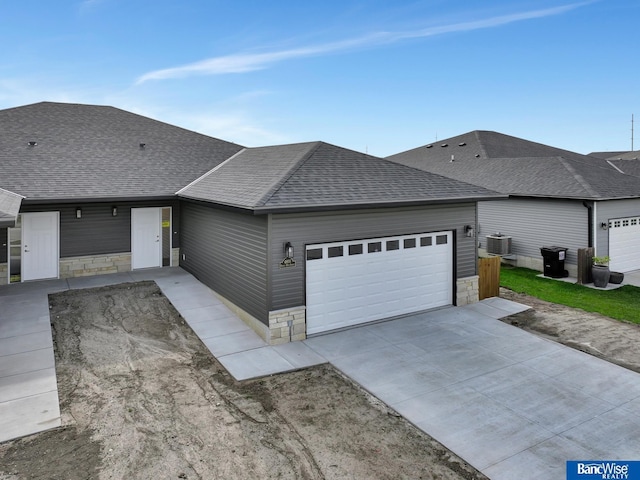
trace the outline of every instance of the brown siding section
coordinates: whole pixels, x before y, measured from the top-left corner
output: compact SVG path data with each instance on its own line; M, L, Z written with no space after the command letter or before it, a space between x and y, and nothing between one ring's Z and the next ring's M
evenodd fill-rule
M407 234L454 230L454 270L456 279L476 274L476 257L475 238L464 236L464 225L475 225L476 217L475 203L459 204L409 208L395 208L355 211L301 214L273 214L271 220L271 260L270 264L271 298L269 309L274 310L305 305L305 266L304 251L307 244ZM280 263L283 259L283 247L286 242L291 242L294 247L296 267L280 268Z
M208 206L184 202L181 207L182 223L181 246L181 267L193 274L201 281L264 323L268 325L267 293L267 218L221 210Z

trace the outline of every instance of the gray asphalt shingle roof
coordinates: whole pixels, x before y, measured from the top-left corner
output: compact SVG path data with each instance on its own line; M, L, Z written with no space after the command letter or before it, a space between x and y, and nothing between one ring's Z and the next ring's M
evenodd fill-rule
M634 198L640 197L640 183L637 178L621 173L604 159L583 155L494 132L484 131L475 131L436 142L388 157L392 161L478 185L510 195L589 199Z
M54 200L132 198L172 196L177 190L200 176L243 148L240 146L112 107L43 102L0 111L0 187L25 196L27 201L40 200ZM32 147L28 142L37 142Z
M13 227L17 216L18 215L23 197L19 195L0 188L0 227L7 227L5 226Z
M636 157L630 159L612 159L608 160L608 162L626 174L635 176L640 178L640 159Z
M386 160L321 142L306 143L246 149L181 191L178 196L260 211L298 209L314 209L326 207L392 205L463 201L501 197L501 195L478 186L392 163Z

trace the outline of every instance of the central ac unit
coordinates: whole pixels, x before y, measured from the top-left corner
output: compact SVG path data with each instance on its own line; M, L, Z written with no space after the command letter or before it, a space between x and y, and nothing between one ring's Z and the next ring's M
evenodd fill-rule
M489 235L486 237L487 241L486 249L488 254L503 255L507 255L511 254L512 237L497 233L493 235Z

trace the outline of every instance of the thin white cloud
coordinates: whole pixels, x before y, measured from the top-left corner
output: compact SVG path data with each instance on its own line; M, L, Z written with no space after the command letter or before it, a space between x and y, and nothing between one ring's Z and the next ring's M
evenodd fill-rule
M470 31L495 27L526 20L558 15L594 2L588 1L551 8L529 11L473 21L457 23L404 32L380 32L353 39L318 45L271 52L248 54L242 53L217 57L181 66L152 71L144 74L137 79L136 85L152 80L159 80L188 77L194 75L218 75L234 73L242 73L264 69L276 63L287 60L333 53L397 42L406 39L430 37L449 33Z

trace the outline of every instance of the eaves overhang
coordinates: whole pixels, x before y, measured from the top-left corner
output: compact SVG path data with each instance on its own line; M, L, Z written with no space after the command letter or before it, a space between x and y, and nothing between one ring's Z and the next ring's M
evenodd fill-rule
M405 200L378 202L344 203L325 203L302 205L266 206L246 206L221 202L210 201L184 195L180 195L180 199L200 204L209 205L256 215L264 215L276 213L296 213L330 211L338 211L381 208L393 208L438 205L468 203L474 203L480 201L504 200L510 196L503 194L495 194L497 195L453 197L436 199L427 199Z
M115 202L119 203L138 202L161 201L175 200L179 198L174 194L168 194L155 196L151 195L141 196L124 196L102 197L84 197L62 198L50 197L52 198L26 198L22 201L24 205L35 205L58 204L69 204L104 203Z
M596 197L592 196L579 196L557 195L544 195L522 194L508 194L509 197L540 199L566 200L583 201L608 201L617 200L640 199L640 194L636 195L616 196L600 196Z

